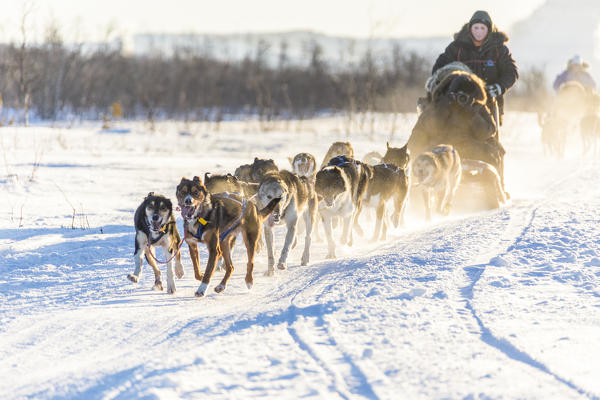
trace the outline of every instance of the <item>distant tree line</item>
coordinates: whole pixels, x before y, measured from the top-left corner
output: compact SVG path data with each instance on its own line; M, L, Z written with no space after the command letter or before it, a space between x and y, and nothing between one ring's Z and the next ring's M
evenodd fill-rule
M57 33L50 32L44 44L32 46L24 42L0 46L0 90L4 107L33 113L44 119L56 119L68 115L84 115L89 118L100 118L109 111L113 103L119 102L125 118L182 118L219 121L229 114L247 113L256 115L265 120L284 118L307 118L323 112L340 113L358 113L368 111L414 111L416 98L421 93L430 68L430 61L396 46L386 55L367 53L356 63L333 65L330 60L325 60L322 48L316 43L309 45L304 62L289 61L286 44L282 43L278 52L278 63L266 62L267 44L259 43L253 53L238 61L224 61L186 49L179 49L168 57L159 55L131 56L108 46L100 47L92 52L84 52L81 46L65 46Z
M308 44L303 62L289 59L286 42L279 45L277 62L267 61L267 54L274 51L261 41L250 55L239 61L223 61L190 49L180 48L168 57L161 55L131 56L108 45L98 47L93 51L84 51L82 46L65 46L56 27L49 27L43 45L29 45L24 30L22 42L0 46L0 95L5 109L17 110L26 124L30 113L46 120L60 119L66 116L99 119L108 115L116 103L124 118L173 118L219 122L230 115L249 114L258 116L265 123L284 118L302 119L325 113L346 115L350 121L361 114L363 123L369 112L414 112L417 98L423 94L423 86L430 72L431 60L395 46L386 54L367 52L355 62L340 62L336 64L324 57L323 48L317 43ZM525 75L531 78L520 90L514 91L513 97L522 99L515 104L528 108L528 99L542 97L545 83L543 74L537 70Z

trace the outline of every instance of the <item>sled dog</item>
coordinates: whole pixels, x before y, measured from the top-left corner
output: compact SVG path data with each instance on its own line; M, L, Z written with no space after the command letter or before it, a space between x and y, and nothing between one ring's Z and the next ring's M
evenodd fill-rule
M564 155L569 128L569 121L564 118L557 113L551 113L547 114L538 114L538 122L542 129L541 136L541 140L543 145L544 155L562 157Z
M184 274L179 250L181 241L177 228L171 200L161 195L150 192L136 210L134 215L135 235L135 248L134 253L135 271L126 277L131 281L137 284L141 275L144 256L154 272L155 280L153 289L163 291L160 271L155 260L155 247L161 246L163 250L163 256L167 258L167 292L173 294L176 290L173 274L173 263L177 278L182 278Z
M235 177L242 181L246 182L255 183L260 183L264 175L271 172L277 172L278 168L272 159L260 159L255 157L255 158L252 164L245 164L237 168L234 173Z
M239 180L239 179L229 173L224 175L218 174L213 174L206 172L204 178L204 184L209 192L212 194L223 193L227 192L230 193L235 193L244 195L247 199L251 199L255 195L258 188L258 184L244 182Z
M341 155L331 160L330 165L320 170L316 176L315 189L318 199L318 209L324 225L328 244L328 258L335 258L335 244L332 232L332 223L334 218L341 218L343 222L342 244L353 245L352 231L362 207L362 203L368 184L371 172L361 163Z
M405 169L402 169L393 164L379 164L372 167L372 175L365 196L364 206L376 209L376 223L374 232L371 241L377 241L381 237L382 241L386 239L388 225L386 212L390 201L393 201L394 209L392 221L396 228L399 224L404 225L404 212L406 205L408 195L409 183L409 178Z
M195 294L198 298L205 295L216 264L220 256L224 258L226 271L222 281L214 288L215 292L220 293L225 289L234 267L231 258L231 239L241 232L247 251L248 259L245 281L249 290L253 287L254 256L258 238L261 232L261 226L263 222L279 202L279 198L272 199L265 208L259 210L256 205L239 195L226 193L212 195L202 183L200 178L196 176L191 180L182 178L176 190L176 196L184 220L185 240L188 245L196 279L202 281ZM208 251L208 261L203 275L200 271L198 252L198 243L206 244Z
M343 155L332 158L329 162L327 166L336 166L345 170L346 172L356 184L353 184L353 193L352 195L355 206L355 211L352 222L352 226L361 237L364 233L359 223L359 217L361 213L363 204L364 196L366 192L373 173L373 167ZM352 240L349 243L351 246Z
M582 119L580 125L580 130L583 148L583 153L585 156L590 150L592 155L597 156L600 152L600 147L598 142L600 141L600 114L586 114Z
M315 176L317 171L316 168L316 162L315 158L312 154L308 153L300 153L293 157L295 158L290 158L290 162L292 166L292 171L299 176L303 176L309 178L310 181L314 183Z
M461 185L466 184L466 185L473 184L478 186L483 190L486 206L490 209L498 208L508 200L502 187L499 175L497 171L492 165L479 160L462 159L461 164L462 172Z
M408 143L404 146L399 148L395 147L391 147L387 141L386 146L386 152L381 161L385 164L391 164L396 165L399 169L407 170L410 158L410 152L408 149Z
M435 209L440 213L444 215L448 215L450 211L454 195L460 182L462 170L460 158L457 151L450 145L440 144L421 154L416 158L412 166L412 173L413 187L421 189L426 210L426 218L429 222L432 218L431 210L433 201L437 202Z
M256 199L258 206L262 208L275 198L281 199L264 223L265 240L268 254L268 265L267 276L273 276L275 271L274 267L275 261L273 238L273 230L276 225L285 224L287 229L285 240L277 265L278 269L283 270L287 268L287 259L290 248L296 237L298 218L303 217L305 224L305 237L304 248L301 260L301 266L309 264L311 237L317 209L317 202L313 187L307 177L300 177L284 169L276 173L267 174L260 184Z
M331 159L337 156L344 155L350 158L354 158L354 151L350 143L351 142L334 142L329 148L322 162L320 167L321 169L327 165Z

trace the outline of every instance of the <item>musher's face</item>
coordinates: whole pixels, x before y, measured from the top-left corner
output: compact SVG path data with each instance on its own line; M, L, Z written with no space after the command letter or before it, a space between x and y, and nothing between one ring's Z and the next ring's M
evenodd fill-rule
M476 23L472 25L471 29L471 33L473 37L476 42L481 42L484 40L488 33L488 29L486 25L482 23Z

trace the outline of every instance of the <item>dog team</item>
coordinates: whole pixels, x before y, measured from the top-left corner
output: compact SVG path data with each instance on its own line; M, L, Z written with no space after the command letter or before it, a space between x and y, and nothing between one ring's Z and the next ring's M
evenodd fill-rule
M247 254L246 284L249 290L253 285L254 259L258 250L266 244L268 263L267 276L274 276L275 268L285 270L290 249L295 247L299 233L304 233L304 246L300 263L303 267L309 263L313 230L319 241L319 219L324 229L328 248L327 258L336 258L336 247L333 232L341 223L341 243L352 247L354 233L365 235L358 220L364 207L375 209L376 221L371 241L385 240L389 222L396 227L404 225L404 215L410 193L421 193L427 221L431 220L433 211L445 215L449 215L454 197L460 182L480 184L489 199L490 208L499 206L506 201L500 186L498 174L492 166L481 161L463 160L451 145L441 144L421 154L411 164L408 146L398 148L387 145L385 156L375 152L368 153L361 162L354 158L353 148L349 142L336 142L331 145L318 170L314 155L302 152L290 159L291 171L279 170L274 161L255 158L253 163L238 167L234 174L218 175L206 173L203 180L197 176L192 179L182 178L176 189L176 198L184 223L183 240L177 229L172 202L167 197L150 192L135 211L135 271L126 277L135 284L140 280L144 257L153 270L155 278L153 289L163 290L159 263L167 265L167 293L176 292L174 275L180 278L184 275L180 250L185 240L188 246L196 280L201 282L195 294L198 298L205 295L218 262L222 258L225 272L221 282L213 289L218 293L224 291L234 269L231 254L239 235L243 241ZM283 246L275 263L274 230L275 226L285 226L286 231ZM201 272L198 244L207 245L208 258L205 270ZM158 261L154 249L161 246L167 261Z

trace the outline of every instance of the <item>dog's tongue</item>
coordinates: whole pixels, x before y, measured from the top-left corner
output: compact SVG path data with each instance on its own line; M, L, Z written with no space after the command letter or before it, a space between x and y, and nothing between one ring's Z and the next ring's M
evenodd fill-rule
M152 226L154 230L159 230L161 226L161 222L159 221L152 221Z
M182 206L181 209L181 213L184 218L190 218L193 214L194 208L190 206Z

